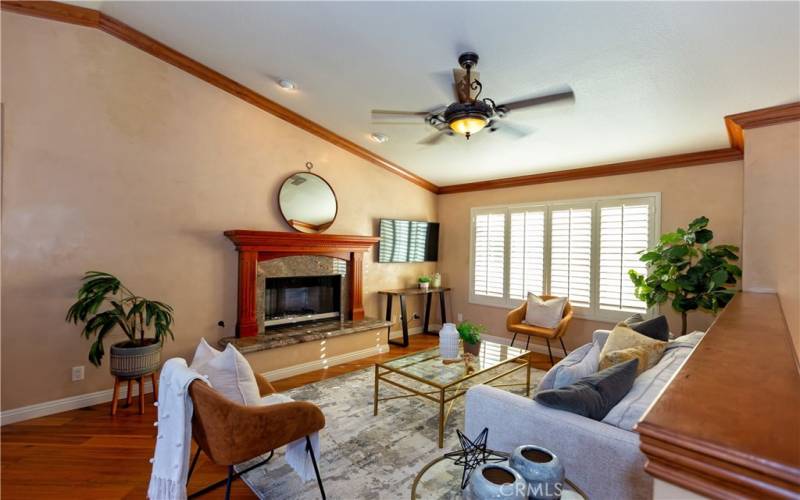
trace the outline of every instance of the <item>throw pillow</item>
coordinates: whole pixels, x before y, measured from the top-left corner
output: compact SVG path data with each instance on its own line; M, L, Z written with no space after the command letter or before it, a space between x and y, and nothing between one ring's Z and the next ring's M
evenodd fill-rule
M191 369L198 371L198 367L202 366L211 360L222 354L222 352L210 346L204 338L202 338L196 349L195 354L190 365Z
M555 386L556 378L561 370L574 365L581 363L592 349L594 344L590 343L573 350L564 358L548 370L538 385L537 391L541 391L556 388ZM599 347L597 353L596 360L599 356Z
M544 391L537 393L534 399L538 402L548 407L573 413L596 420L602 420L616 404L620 402L631 388L636 377L638 360L633 359L624 363L608 368L588 377L583 378L575 383L561 388Z
M584 357L579 361L562 367L556 374L553 388L558 388L572 384L583 378L593 374L597 372L599 367L599 356L601 349L598 344L592 343L591 347Z
M636 322L628 322L631 318L626 321L626 325L635 331L654 339L661 341L668 341L670 333L668 323L666 318L663 314L649 320L644 320Z
M630 348L643 347L650 353L647 356L648 364L647 368L643 368L642 371L653 366L660 358L667 343L662 341L656 340L641 334L624 325L620 324L613 329L604 345L599 357L599 368L602 370L633 357L631 352L624 355L611 355L610 353Z
M527 298L527 306L525 323L532 326L537 326L547 328L555 328L561 320L563 315L563 311L567 301L567 297L555 297L550 299L544 300L529 291Z
M207 376L208 380L212 387L229 400L247 406L258 406L261 399L256 379L251 367L245 358L232 344L228 344L223 352L219 352L207 345L202 348L203 340L198 348L201 354L200 360L196 354L191 367L202 375ZM206 351L206 347L217 354Z
M667 343L655 344L645 346L640 346L617 350L606 353L604 359L604 366L608 367L622 363L632 359L638 359L637 375L655 366L660 360L666 347Z

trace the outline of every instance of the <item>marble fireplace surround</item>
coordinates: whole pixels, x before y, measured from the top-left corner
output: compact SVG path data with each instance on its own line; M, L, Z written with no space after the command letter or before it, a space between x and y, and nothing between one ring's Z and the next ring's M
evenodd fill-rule
M236 337L222 339L221 344L232 342L245 352L249 351L262 350L386 327L390 323L380 320L364 318L363 299L363 254L379 241L378 237L275 232L271 231L230 230L223 233L235 244L239 257ZM341 309L343 316L341 321L316 322L308 325L293 325L272 329L265 333L264 320L264 293L266 277L331 275L340 273L343 277Z

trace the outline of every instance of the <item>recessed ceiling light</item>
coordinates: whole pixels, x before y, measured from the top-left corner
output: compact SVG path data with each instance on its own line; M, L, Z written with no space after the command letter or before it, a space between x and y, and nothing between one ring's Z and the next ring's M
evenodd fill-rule
M291 80L287 79L279 79L278 84L283 90L288 91L293 91L297 89L297 86L295 82Z
M383 143L387 142L390 138L386 135L381 133L372 133L369 135L369 139L373 142L378 143Z

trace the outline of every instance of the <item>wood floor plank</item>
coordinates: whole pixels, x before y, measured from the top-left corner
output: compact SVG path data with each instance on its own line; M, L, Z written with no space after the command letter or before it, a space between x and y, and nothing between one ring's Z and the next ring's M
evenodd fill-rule
M144 415L138 415L136 405L127 408L121 403L116 417L110 417L110 403L106 403L0 427L0 495L4 500L58 498L103 499L125 498L140 499L145 497L151 469L149 461L153 454L155 434L153 423L157 415L149 395ZM437 345L439 337L427 335L412 335L409 347L391 346L390 352L273 382L277 390L283 391L371 366L377 361L390 359ZM224 477L227 468L212 463L203 454L189 486L189 492L195 491ZM251 499L256 497L242 481L235 481L232 488L231 499ZM550 365L545 355L533 354L533 366L547 370ZM221 498L223 490L207 495L207 498Z

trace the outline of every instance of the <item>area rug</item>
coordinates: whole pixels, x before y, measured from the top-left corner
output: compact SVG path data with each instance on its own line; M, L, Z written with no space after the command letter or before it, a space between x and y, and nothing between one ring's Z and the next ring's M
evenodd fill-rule
M328 499L409 499L414 478L423 466L448 451L459 448L456 429L464 429L464 396L455 400L445 428L445 445L443 449L437 448L438 404L419 397L398 398L380 402L378 416L373 415L374 368L368 368L287 391L288 395L299 401L309 401L319 405L326 417L326 426L320 434L321 452L320 469ZM303 482L285 462L281 448L268 464L244 475L243 479L260 499L309 499L320 498L316 481ZM524 395L525 370L521 369L492 383L517 394ZM403 395L402 391L382 382L380 388L380 398ZM531 392L535 389L545 372L531 368ZM467 382L470 386L499 372L490 372ZM438 498L454 498L453 492L443 494Z

